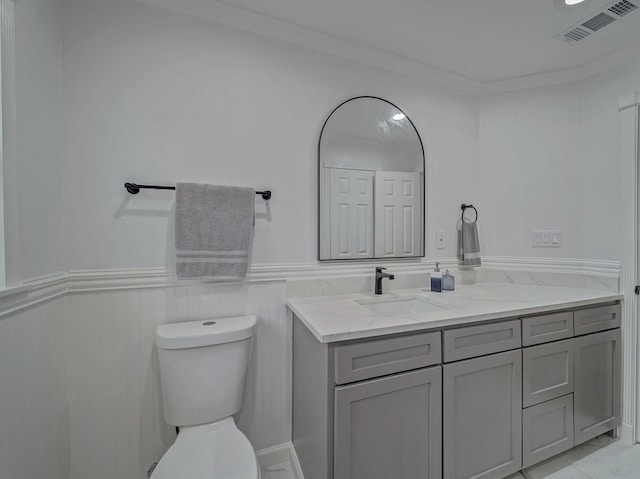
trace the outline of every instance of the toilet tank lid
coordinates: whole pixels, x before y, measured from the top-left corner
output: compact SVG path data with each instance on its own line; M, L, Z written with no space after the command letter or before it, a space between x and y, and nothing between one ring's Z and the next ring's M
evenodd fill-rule
M162 349L183 349L208 346L238 341L252 337L255 331L257 320L255 315L223 318L166 324L159 326L156 331L156 345Z

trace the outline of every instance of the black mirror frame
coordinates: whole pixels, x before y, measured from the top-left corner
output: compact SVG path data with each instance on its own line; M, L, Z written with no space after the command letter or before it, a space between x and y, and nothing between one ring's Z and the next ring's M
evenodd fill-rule
M318 138L317 151L317 162L318 166L317 173L317 258L319 262L332 262L355 261L361 262L372 261L386 261L404 259L422 258L426 256L426 224L426 159L423 141L419 132L412 120L403 110L393 103L383 98L370 95L362 95L345 100L333 109L324 122ZM422 248L422 255L407 257L379 258L375 257L369 258L339 259L321 259L320 255L321 247L320 224L321 224L320 211L321 194L320 187L320 176L322 173L320 157L321 142L323 133L327 124L335 112L344 105L352 101L366 98L378 100L382 101L392 106L403 113L413 128L419 140L422 155L423 167L423 190L422 219L423 223Z

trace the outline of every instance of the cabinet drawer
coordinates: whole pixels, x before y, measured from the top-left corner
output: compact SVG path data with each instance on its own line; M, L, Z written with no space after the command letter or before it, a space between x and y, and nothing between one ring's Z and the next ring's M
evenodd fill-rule
M444 358L445 362L455 361L489 354L504 351L521 347L521 331L520 320L514 320L503 322L462 328L452 330L444 331Z
M574 444L573 417L573 394L537 405L523 410L523 469L572 448Z
M351 344L340 345L335 348L335 378L338 385L410 370L441 363L441 332L431 332L419 334L383 339Z
M620 327L621 323L621 307L618 303L617 305L606 306L582 310L574 312L574 330L576 336Z
M574 333L573 316L573 312L563 312L554 314L523 318L522 321L522 337L523 345L527 346L549 342L572 337Z
M561 341L523 349L523 407L527 407L574 392L574 339Z

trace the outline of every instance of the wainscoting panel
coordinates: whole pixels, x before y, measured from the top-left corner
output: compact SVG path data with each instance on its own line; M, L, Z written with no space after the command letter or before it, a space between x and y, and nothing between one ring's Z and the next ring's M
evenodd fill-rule
M163 323L252 314L258 315L258 329L248 376L245 405L236 421L257 451L290 441L290 328L285 309L285 282L210 284L147 289L130 289L73 293L67 296L68 326L69 339L68 362L71 453L71 479L113 479L138 479L145 476L148 466L158 460L175 439L174 428L164 425L157 355L154 338L156 327Z
M65 371L65 357L67 344L63 296L0 318L0 478L69 479L69 438L66 376Z
M373 264L326 265L310 264L253 266L246 282L228 283L178 282L170 272L160 268L121 270L71 271L37 278L0 292L0 477L15 479L140 479L146 477L147 467L160 458L176 438L173 428L164 424L157 355L154 343L155 328L163 323L252 314L258 315L258 329L248 376L244 407L236 420L262 458L291 441L291 343L290 320L285 308L285 298L372 290ZM460 279L546 285L585 287L617 291L621 264L613 262L535 258L484 258L484 267L470 278ZM386 263L397 276L391 288L424 287L434 259L413 263ZM444 264L454 269L455 260L441 259ZM631 387L636 378L626 379Z

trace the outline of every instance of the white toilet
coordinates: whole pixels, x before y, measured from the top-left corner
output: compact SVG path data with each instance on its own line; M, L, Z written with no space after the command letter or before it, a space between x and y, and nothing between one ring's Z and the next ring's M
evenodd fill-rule
M169 424L181 428L177 439L161 459L152 474L152 479L260 479L260 472L254 451L249 441L236 426L232 415L241 410L247 369L256 322L255 315L211 320L169 324L158 326L156 336L160 367L165 421Z

